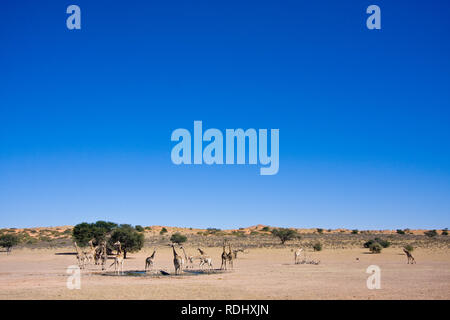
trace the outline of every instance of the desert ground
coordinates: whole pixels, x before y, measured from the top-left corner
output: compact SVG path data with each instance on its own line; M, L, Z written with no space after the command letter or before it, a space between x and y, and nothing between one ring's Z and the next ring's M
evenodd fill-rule
M172 248L159 243L154 266L155 274L151 273L147 276L112 276L113 267L109 269L107 275L102 274L101 267L92 265L81 272L81 289L69 290L66 285L68 276L66 268L77 263L73 248L69 246L58 248L18 248L8 255L4 252L0 252L0 299L263 299L450 299L450 251L447 246L434 246L414 249L413 254L418 264L407 264L407 259L400 247L395 246L384 249L381 254L370 254L367 249L360 247L336 248L326 245L322 251L316 252L305 245L306 260L320 261L319 265L305 264L294 264L294 249L299 245L295 243L287 246L255 247L246 249L247 253L240 253L234 263L234 269L221 273L193 275L187 272L177 276L157 274L161 270L174 273ZM130 253L124 264L124 270L144 270L145 258L153 252L153 246L147 246L137 253ZM381 269L381 289L369 290L366 285L366 281L369 276L365 271L369 265L378 265ZM220 268L222 247L218 246L204 248L213 259L213 268ZM197 246L185 244L187 254L195 254Z

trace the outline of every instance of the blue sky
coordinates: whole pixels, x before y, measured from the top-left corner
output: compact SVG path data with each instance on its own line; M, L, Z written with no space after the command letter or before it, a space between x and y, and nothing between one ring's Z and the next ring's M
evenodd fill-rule
M450 215L450 4L440 1L196 1L44 1L2 2L0 15L0 227L24 227L74 224L84 221L106 220L132 224L230 228L262 223L277 226L374 229L403 228L449 228ZM172 131L177 128L193 129L193 120L202 120L204 128L280 128L280 171L274 176L259 176L259 166L175 166L170 159ZM366 29L366 9L371 3L381 6L382 30ZM80 5L82 30L67 30L66 25L66 7L71 4Z

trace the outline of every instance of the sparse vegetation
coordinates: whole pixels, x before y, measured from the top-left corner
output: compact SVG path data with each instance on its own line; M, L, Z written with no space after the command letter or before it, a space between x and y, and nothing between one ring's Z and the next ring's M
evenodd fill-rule
M446 229L443 229L441 235L447 236L448 234L448 228L444 228Z
M143 227L140 225L136 225L135 227L136 231L140 232L144 232L145 231Z
M270 232L270 228L267 226L266 226L261 229L261 230L265 232Z
M406 251L411 252L415 249L414 248L412 245L405 245L404 248Z
M317 233L322 234L323 234L323 229L322 228L318 228L316 229Z
M397 229L396 231L398 235L399 234L404 235L405 233L405 231L401 229Z
M353 229L351 232L351 234L357 234L360 232L356 229Z
M168 232L166 228L164 227L163 227L160 232L160 235L163 235Z

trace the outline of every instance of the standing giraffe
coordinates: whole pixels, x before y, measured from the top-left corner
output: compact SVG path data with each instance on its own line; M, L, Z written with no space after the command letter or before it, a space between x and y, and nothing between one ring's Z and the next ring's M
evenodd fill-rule
M405 253L407 257L407 264L409 264L411 260L411 265L412 264L415 264L416 262L414 258L410 252L404 248L403 249L403 250Z
M294 256L294 263L297 264L300 262L298 260L300 256L303 251L303 248L299 248L295 251Z
M145 271L146 273L149 268L152 269L153 267L153 263L156 251L156 248L155 248L151 256L147 257L146 260L145 267Z
M84 269L85 267L85 263L86 259L84 254L78 246L76 242L74 242L74 246L76 250L77 254L78 266L79 264L80 269Z
M228 244L229 252L228 251L227 256L228 264L231 265L231 269L233 269L233 252L231 248L231 244L230 243Z
M186 268L189 268L190 265L191 269L193 267L192 263L193 265L193 257L187 255L185 250L183 246L180 246L180 248L183 252L184 256L184 261L186 265Z
M212 261L211 257L206 254L206 252L199 248L198 249L199 253L200 251L200 256L198 257L200 260L199 268L200 266L200 268L204 265L206 264L210 270L212 267Z
M105 240L101 243L100 248L100 256L102 268L102 270L105 270L106 268L107 257L106 240Z
M172 250L173 248L173 253L174 259L173 259L175 271L175 274L179 274L181 270L182 266L182 259L177 253L175 249L174 244L171 244Z
M118 242L114 243L114 246L117 246L117 254L114 258L114 262L111 264L109 268L114 265L115 267L115 272L119 275L121 269L121 271L123 275L124 256L124 254L122 250L120 241L116 241Z
M226 267L228 256L226 252L226 245L224 240L223 247L223 251L221 257L222 261L221 268L219 269L224 269L226 270L227 269L227 265Z

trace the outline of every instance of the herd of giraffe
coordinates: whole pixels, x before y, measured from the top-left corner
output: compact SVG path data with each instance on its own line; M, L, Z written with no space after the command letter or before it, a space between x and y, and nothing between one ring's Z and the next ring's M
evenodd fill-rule
M106 241L102 241L98 246L93 246L93 240L88 241L89 248L83 251L78 246L74 241L79 268L84 269L87 264L93 263L96 265L101 265L103 271L106 270L106 262L108 258L106 247ZM171 243L173 254L173 262L176 276L186 269L193 268L195 259L200 260L199 267L207 267L210 271L212 268L212 258L202 249L198 248L200 255L194 256L187 254L183 246L179 247L183 253L183 255L178 254L175 248L175 244ZM227 270L227 263L233 270L233 260L236 258L239 251L243 252L242 249L232 251L231 244L224 240L223 247L223 251L221 257L221 270ZM113 245L117 253L113 256L114 262L108 268L114 266L116 275L123 274L124 258L124 254L120 241L116 241ZM151 271L153 267L155 256L157 249L155 248L151 256L147 257L145 261L145 272ZM299 248L294 251L294 263L299 265L301 256L304 251L303 248ZM407 257L407 263L416 263L410 251L403 249Z

